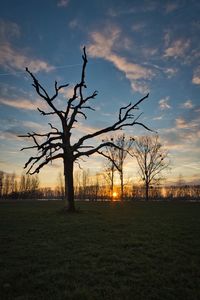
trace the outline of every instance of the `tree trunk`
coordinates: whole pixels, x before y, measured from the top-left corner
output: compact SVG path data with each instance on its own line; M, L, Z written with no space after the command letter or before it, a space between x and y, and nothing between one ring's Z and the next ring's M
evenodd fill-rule
M111 199L113 202L114 195L113 197L114 187L114 168L112 164L111 175Z
M74 191L73 174L73 161L70 161L65 159L64 162L64 169L65 187L64 204L64 209L68 211L69 212L74 212L75 210L74 195Z
M147 202L149 199L149 184L150 183L146 182L145 187L145 198Z
M121 171L120 174L121 188L121 201L125 200L124 199L124 188L123 175L123 171Z

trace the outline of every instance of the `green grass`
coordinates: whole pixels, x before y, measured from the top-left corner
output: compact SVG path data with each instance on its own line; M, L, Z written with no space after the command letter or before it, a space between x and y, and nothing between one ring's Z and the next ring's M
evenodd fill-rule
M73 215L63 215L60 211L62 203L58 201L40 202L10 202L0 202L0 299L38 299L75 299L79 300L106 299L120 300L133 299L150 299L155 300L172 299L191 300L200 299L200 204L196 203L100 203L76 203L81 208L81 212Z

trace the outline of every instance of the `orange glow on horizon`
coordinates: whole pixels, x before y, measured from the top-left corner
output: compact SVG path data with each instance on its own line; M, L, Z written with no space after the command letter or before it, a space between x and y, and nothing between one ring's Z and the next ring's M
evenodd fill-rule
M119 195L118 194L117 192L113 192L113 198L115 198Z

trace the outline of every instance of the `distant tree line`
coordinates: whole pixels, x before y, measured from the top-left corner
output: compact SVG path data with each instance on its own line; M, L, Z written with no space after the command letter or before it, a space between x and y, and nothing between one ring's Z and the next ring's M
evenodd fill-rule
M15 173L10 174L0 171L0 198L3 199L63 199L64 195L64 182L61 173L59 173L56 188L45 187L45 188L40 187L39 177L36 175L31 176L23 173L18 179ZM120 200L120 194L121 184L115 185L114 189L116 196L111 195L110 190L110 186L106 178L104 173L98 173L94 176L91 175L89 170L77 170L74 175L75 187L75 200L96 201L100 200L105 201L110 200L108 201ZM174 200L178 199L183 200L196 200L200 199L200 185L191 185L178 182L174 185L169 186L153 185L149 187L149 199L154 200ZM132 200L134 201L139 200L146 200L146 189L144 183L137 183L129 182L123 186L123 201Z
M20 178L17 178L16 174L14 173L10 174L2 171L0 171L0 198L3 199L9 199L7 198L13 199L20 199L18 198L25 199L30 199L37 198L40 194L39 184L40 184L38 175L31 176L26 174L22 174Z

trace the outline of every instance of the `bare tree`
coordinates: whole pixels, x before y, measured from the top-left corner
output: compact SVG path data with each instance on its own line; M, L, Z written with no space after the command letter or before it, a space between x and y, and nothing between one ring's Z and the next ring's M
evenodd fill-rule
M2 171L0 171L0 197L1 199L3 195L4 181L4 172Z
M18 190L20 198L35 198L39 189L39 183L40 185L39 179L37 174L31 177L29 174L21 174L19 185L19 190Z
M27 173L32 174L38 173L47 164L57 159L63 159L65 188L65 209L72 212L75 211L74 198L74 186L73 177L74 163L78 161L82 156L89 156L97 152L103 147L111 145L116 146L111 142L103 142L96 146L85 144L92 139L101 135L112 131L116 131L124 127L129 126L139 125L148 130L150 129L142 123L138 121L139 116L135 116L133 113L135 109L138 109L138 105L148 97L148 94L134 104L129 103L129 104L119 109L118 118L114 124L85 135L80 138L73 144L71 140L74 126L80 116L87 120L85 109L94 110L88 102L97 96L97 91L94 91L90 96L84 96L84 91L87 87L85 81L85 74L87 62L87 57L85 47L84 47L82 56L83 62L80 82L74 86L73 96L67 100L67 104L64 110L59 110L55 104L55 101L61 89L68 87L68 84L61 85L59 86L56 80L54 87L56 91L52 97L40 83L33 73L31 73L27 67L26 70L33 80L33 86L40 97L47 103L50 108L50 112L46 112L38 108L39 111L43 116L56 115L60 121L61 127L61 131L50 123L51 130L47 133L42 134L35 132L20 136L32 139L35 145L23 148L20 150L29 149L35 149L38 153L34 156L30 157L26 163L24 168L27 168Z
M64 197L64 183L63 176L61 172L59 172L57 180L58 185L57 187L59 196L62 198Z
M145 196L147 201L149 198L149 189L151 184L154 184L163 179L161 172L169 167L169 163L168 152L164 149L162 145L159 141L158 135L155 136L142 136L136 139L135 140L134 147L132 153L136 158L139 168L139 174L144 183L145 187Z
M111 191L113 194L114 178L114 172L117 170L119 172L120 180L120 187L121 193L120 197L122 201L124 197L124 163L127 156L131 148L134 141L134 139L132 138L126 138L125 134L124 133L115 138L111 138L110 140L114 143L115 147L112 146L114 145L110 145L105 147L105 151L99 151L100 155L101 154L108 159L109 171L110 171L109 176L110 174L111 186ZM109 142L109 139L105 140Z
M116 161L117 155L117 149L116 147L106 146L104 151L102 152L98 152L107 158L107 162L104 168L104 176L107 182L109 183L110 187L110 195L111 199L113 199L114 185L114 176L115 172L117 169ZM109 141L113 142L114 138L112 136L111 138L107 138L103 141L109 142Z
M130 150L134 141L134 139L132 138L127 138L126 139L125 134L123 134L119 136L118 137L116 140L116 145L118 146L117 151L117 161L116 159L117 169L118 171L120 176L121 194L121 200L123 200L124 196L124 163L128 153L129 153Z

